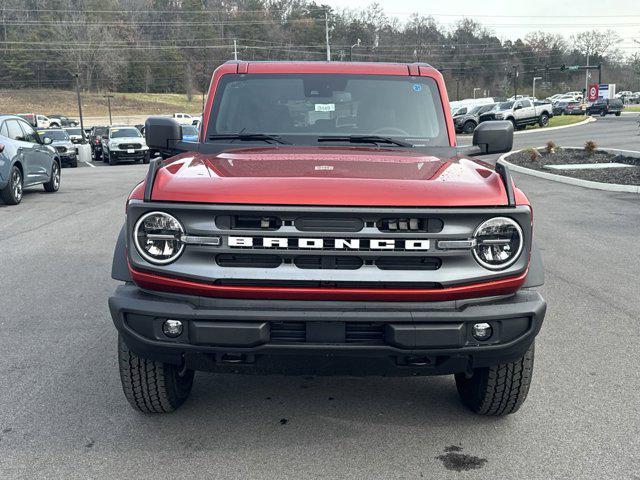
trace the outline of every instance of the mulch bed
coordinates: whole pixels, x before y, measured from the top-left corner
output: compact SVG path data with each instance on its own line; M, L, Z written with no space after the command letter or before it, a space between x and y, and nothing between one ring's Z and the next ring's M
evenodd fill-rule
M505 160L516 165L549 173L597 182L630 185L640 185L640 159L628 156L597 151L590 155L582 150L559 149L552 154L540 149L537 160L531 160L531 153L525 150L509 156ZM544 165L599 163L612 163L612 162L632 165L636 168L617 168L590 170L559 170L544 168Z

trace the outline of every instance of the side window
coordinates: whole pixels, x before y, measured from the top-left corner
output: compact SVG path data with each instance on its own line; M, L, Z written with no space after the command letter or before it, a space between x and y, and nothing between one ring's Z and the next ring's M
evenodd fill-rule
M18 122L22 128L22 129L24 133L24 141L32 143L40 143L39 138L37 134L30 125L29 125L25 122Z
M5 136L3 137L8 137L8 133L7 122L4 122L0 127L0 135Z
M24 134L17 120L6 120L6 124L8 131L8 137L14 140L23 141Z
M531 107L531 102L528 100L524 100L521 102L523 107L526 108Z

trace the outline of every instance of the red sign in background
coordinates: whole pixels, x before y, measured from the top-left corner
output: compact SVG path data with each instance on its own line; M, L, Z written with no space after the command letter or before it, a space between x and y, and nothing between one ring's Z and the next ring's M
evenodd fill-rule
M598 84L590 84L588 90L588 100L592 102L598 100L599 88Z

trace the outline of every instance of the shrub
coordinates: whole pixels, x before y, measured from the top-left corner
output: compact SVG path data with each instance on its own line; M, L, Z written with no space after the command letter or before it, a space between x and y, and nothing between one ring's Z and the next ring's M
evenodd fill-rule
M531 147L527 149L526 148L525 153L529 155L530 161L534 162L538 159L540 155L537 149L532 147Z
M555 143L551 140L547 142L545 147L545 151L550 154L555 152L557 147Z
M593 155L597 149L597 145L595 141L590 140L585 142L584 148L585 152L589 155Z

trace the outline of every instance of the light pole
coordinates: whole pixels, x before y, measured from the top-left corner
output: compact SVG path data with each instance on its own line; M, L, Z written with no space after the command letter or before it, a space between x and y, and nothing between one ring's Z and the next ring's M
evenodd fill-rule
M80 92L79 76L79 72L74 75L76 79L76 88L78 107L79 113L79 117L81 129L81 133L83 141L87 140L86 139L84 130L84 126L82 108Z
M107 98L108 104L109 120L109 124L112 125L112 121L111 106L111 100L113 97L113 95L105 95L106 100Z
M473 92L473 96L474 100L476 97L476 91L478 91L482 89L478 87L474 87Z
M535 99L535 91L536 81L542 79L542 77L533 77L532 97L533 98Z
M351 44L350 51L350 61L353 61L353 57L352 59L353 53L353 49L356 47L361 45L361 40L362 39L358 38L356 43L352 45Z

